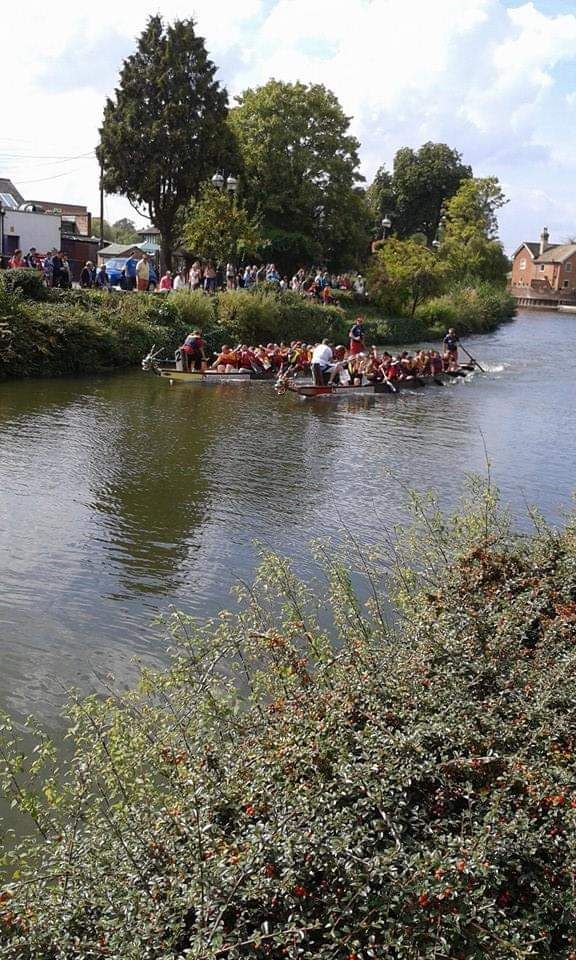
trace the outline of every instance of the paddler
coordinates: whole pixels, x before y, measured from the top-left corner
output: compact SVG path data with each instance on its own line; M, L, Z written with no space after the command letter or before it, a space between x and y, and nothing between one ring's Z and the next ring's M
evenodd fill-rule
M214 363L212 364L212 368L216 368L218 373L231 373L236 371L237 365L237 353L228 346L229 345L224 344Z

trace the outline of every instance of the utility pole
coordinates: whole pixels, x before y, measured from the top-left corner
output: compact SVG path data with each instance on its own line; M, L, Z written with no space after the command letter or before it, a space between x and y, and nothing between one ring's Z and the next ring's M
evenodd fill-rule
M100 160L100 233L99 244L100 250L104 245L104 205L103 168L103 164Z

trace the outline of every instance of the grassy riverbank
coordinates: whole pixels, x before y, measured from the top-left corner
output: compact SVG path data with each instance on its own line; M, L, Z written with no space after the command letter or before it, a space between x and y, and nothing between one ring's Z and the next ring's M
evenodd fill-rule
M30 271L7 271L0 275L0 378L96 372L138 364L153 344L164 348L169 356L193 327L203 328L210 350L226 343L304 340L313 342L326 336L344 343L355 316L365 316L368 341L386 345L440 338L448 325L456 326L461 334L487 332L514 314L513 300L502 289L490 287L464 288L423 306L414 318L383 318L380 310L369 302L359 302L350 295L338 294L336 307L321 307L291 292L280 294L269 289L247 293L243 291L226 292L210 299L199 293L177 292L166 295L103 293L92 291L46 291Z
M172 668L144 676L138 689L127 695L71 705L74 759L57 772L51 746L43 741L32 762L5 746L5 789L36 823L39 833L5 861L6 880L0 894L0 944L7 960L163 957L333 960L545 957L572 960L575 947L574 850L576 827L574 730L576 726L576 524L556 533L536 518L533 537L515 539L491 489L475 484L466 508L452 518L441 517L432 503L414 502L415 528L401 530L395 574L383 584L377 555L374 564L351 542L345 551L346 563L319 549L326 584L312 593L295 579L286 560L266 555L254 585L241 594L241 612L204 629L180 614L171 620ZM365 580L366 605L351 589L349 565ZM383 613L391 593L399 614L395 627Z

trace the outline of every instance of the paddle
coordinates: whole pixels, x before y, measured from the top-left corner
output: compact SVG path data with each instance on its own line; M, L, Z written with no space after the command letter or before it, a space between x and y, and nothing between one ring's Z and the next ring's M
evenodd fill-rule
M481 372L486 372L479 362L466 350L460 342L460 347L462 350L468 357L472 363L476 365Z

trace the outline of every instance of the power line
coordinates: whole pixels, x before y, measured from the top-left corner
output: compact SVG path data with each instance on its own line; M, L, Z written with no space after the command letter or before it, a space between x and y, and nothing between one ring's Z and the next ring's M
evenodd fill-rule
M77 172L81 172L81 168L76 168L76 169L67 171L48 177L30 180L22 180L18 177L18 182L24 184L29 184L49 181L71 175Z
M94 151L78 155L68 156L43 155L23 154L14 154L1 151L0 156L1 160L35 160L46 161L54 163L68 162L81 159L95 159L95 155Z

